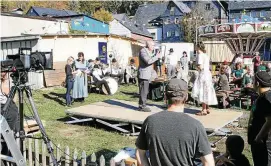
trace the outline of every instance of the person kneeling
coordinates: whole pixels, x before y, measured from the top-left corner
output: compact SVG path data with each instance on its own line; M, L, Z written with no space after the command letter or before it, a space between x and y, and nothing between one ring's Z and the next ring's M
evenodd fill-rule
M95 66L94 64L94 68L92 74L94 83L97 87L101 88L102 86L103 85L104 85L108 94L111 95L111 92L107 81L101 78L102 77L103 77L101 69L98 68L100 67L96 64Z

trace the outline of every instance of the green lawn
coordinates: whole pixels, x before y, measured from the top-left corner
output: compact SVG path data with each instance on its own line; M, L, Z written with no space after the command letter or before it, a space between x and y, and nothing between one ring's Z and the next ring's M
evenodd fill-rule
M93 153L96 153L99 157L102 153L107 160L108 160L118 152L118 150L124 147L134 147L136 137L125 136L117 132L109 131L102 128L104 127L97 127L97 128L93 125L84 124L78 125L70 125L64 124L64 121L67 116L63 111L67 108L63 105L65 101L64 98L65 88L48 88L46 89L33 91L33 97L38 110L40 116L42 120L45 124L47 133L52 141L57 144L61 144L61 147L64 148L63 146L68 146L72 149L76 149L79 151L85 150L88 156ZM108 96L100 94L90 94L84 103L74 103L73 107L75 107L109 99L114 99L134 101L138 101L138 97L134 97L133 93L136 93L139 89L135 86L121 86L117 94L112 96ZM246 140L246 129L248 112L244 112L245 114L244 118L240 122L238 128L233 128L234 133L239 134ZM218 150L223 152L225 151L224 140L223 140L217 144ZM244 154L251 160L251 154L248 146L245 147ZM27 106L25 106L25 114L31 115ZM214 141L218 139L218 137L211 137L210 142Z

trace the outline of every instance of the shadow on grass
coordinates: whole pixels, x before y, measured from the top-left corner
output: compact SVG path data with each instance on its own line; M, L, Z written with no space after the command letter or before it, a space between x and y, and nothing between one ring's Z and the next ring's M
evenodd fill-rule
M134 110L138 110L138 107L137 107L127 104L117 101L113 100L106 100L102 102L112 105L119 106L125 108L131 109Z
M139 96L139 94L138 93L128 92L120 91L122 94L131 96L133 98L138 98Z
M65 105L65 101L64 103L61 99L64 99L65 98L65 94L60 94L53 92L48 93L50 94L43 94L44 97L48 99L53 100L61 105Z

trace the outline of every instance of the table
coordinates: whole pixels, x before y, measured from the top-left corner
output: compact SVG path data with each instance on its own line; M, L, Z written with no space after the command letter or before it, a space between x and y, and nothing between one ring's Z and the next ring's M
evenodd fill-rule
M160 84L158 83L162 84L162 93L165 104L167 105L166 92L166 86L169 80L167 78L163 77L158 77L158 78L151 82L151 84Z

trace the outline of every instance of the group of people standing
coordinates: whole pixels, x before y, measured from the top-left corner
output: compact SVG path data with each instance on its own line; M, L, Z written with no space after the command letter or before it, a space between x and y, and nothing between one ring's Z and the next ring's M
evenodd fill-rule
M73 100L79 101L80 102L84 102L84 98L88 97L88 87L89 81L88 77L91 77L93 84L97 87L104 86L106 90L108 95L112 95L109 85L108 81L105 79L108 77L114 78L118 83L119 86L124 80L127 84L131 83L136 84L137 70L134 59L131 59L129 64L124 71L122 69L115 58L112 58L110 65L108 64L101 63L99 56L94 60L91 59L87 61L84 57L83 52L78 52L78 59L74 60L74 58L70 56L67 60L67 63L65 67L66 79L65 78L66 88L66 105L69 106L71 105Z
M65 83L66 81L66 104L67 106L71 106L72 102L73 99L82 102L84 102L84 97L85 99L88 95L87 83L88 85L87 76L88 72L89 74L88 66L88 62L85 60L84 55L82 52L79 52L78 55L78 59L76 60L75 61L73 57L69 57L67 60L67 63L65 67L66 78ZM72 90L72 94L71 96L71 92Z
M202 105L202 111L196 115L206 115L210 113L209 105L217 105L217 100L216 95L212 81L212 75L210 71L210 57L206 53L205 48L203 44L199 44L197 47L198 56L197 61L197 70L200 72L194 83L194 86L192 92L192 97L199 101ZM146 105L147 96L149 92L149 84L153 67L152 65L160 59L161 59L160 52L154 53L154 44L151 40L146 43L146 47L141 50L139 56L139 90L140 94L139 101L139 110L142 111L149 112L151 111ZM169 54L165 57L164 62L166 64L167 76L168 79L176 78L180 80L184 80L188 84L188 60L187 53L183 51L183 56L178 60L177 55L174 55L174 50L170 48Z

